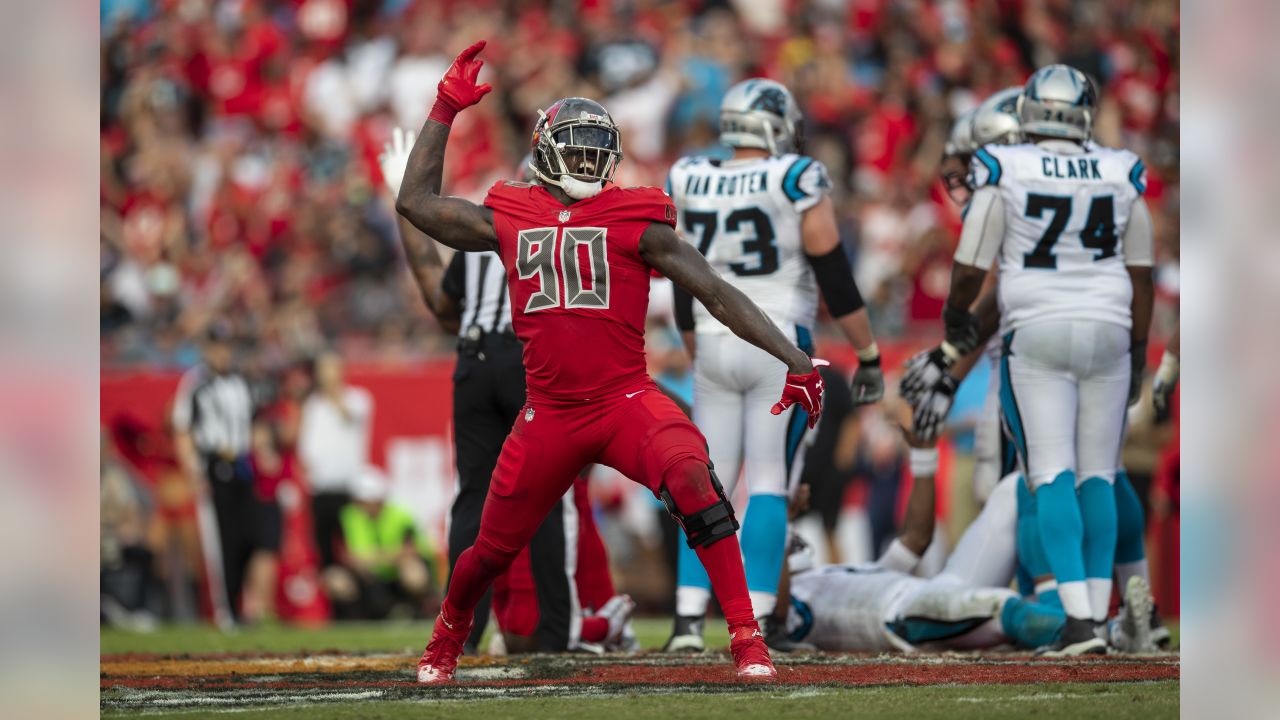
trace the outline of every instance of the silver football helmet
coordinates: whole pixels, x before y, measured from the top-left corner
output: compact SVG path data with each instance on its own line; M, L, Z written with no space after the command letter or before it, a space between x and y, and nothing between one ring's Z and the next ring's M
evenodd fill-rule
M972 134L973 118L977 110L972 110L959 116L954 122L944 148L944 152L939 171L940 177L947 193L956 204L962 206L967 204L973 192L968 184L969 164L972 153L976 150Z
M1056 64L1040 68L1028 80L1017 103L1017 110L1023 134L1066 139L1084 142L1091 138L1093 115L1097 105L1097 93L1092 82L1083 72L1066 65Z
M967 156L972 154L976 148L973 138L973 123L976 110L970 110L957 118L953 124L949 135L944 147L944 156Z
M802 116L794 98L784 85L771 80L756 78L743 81L730 88L722 101L720 111L720 139L723 144L737 148L757 148L766 150L772 155L803 151Z
M531 141L531 160L528 166L539 181L562 188L567 194L576 199L584 199L599 193L605 183L611 182L618 166L623 159L618 128L604 107L593 100L580 97L570 97L556 101L546 111L540 110Z
M1015 86L1001 90L988 98L973 112L971 137L974 148L989 144L1017 144L1023 142L1023 133L1018 112L1018 101L1023 91L1022 87Z

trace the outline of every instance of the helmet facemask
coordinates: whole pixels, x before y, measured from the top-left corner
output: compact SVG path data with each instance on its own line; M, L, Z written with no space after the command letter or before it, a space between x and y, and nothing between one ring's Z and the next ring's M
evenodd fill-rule
M940 171L941 179L948 196L960 207L967 205L973 194L973 188L970 181L970 170L969 166L971 155L966 153L948 153L943 156Z
M554 122L556 111L550 117L540 109L530 167L537 178L546 183L559 187L574 199L585 199L600 193L605 182L611 182L622 157L618 130L607 116L586 115Z
M945 144L939 172L940 178L949 197L958 205L962 207L968 203L973 193L973 188L970 182L970 161L975 148L972 135L973 119L976 111L970 111L957 118L953 124Z

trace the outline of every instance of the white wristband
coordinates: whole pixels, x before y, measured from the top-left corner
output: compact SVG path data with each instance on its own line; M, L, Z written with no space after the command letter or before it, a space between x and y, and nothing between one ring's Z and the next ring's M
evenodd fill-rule
M917 478L936 475L939 462L939 453L937 447L931 448L909 448L909 455L910 470L913 476Z
M869 361L874 360L880 357L880 352L876 342L872 341L867 347L860 349L856 349L856 355L860 361Z

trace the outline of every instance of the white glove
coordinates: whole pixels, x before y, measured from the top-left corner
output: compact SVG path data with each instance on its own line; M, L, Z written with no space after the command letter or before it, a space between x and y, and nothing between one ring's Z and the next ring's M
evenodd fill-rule
M911 357L904 365L905 371L900 380L899 392L902 399L910 405L914 405L944 377L955 361L940 346L922 351Z
M1171 415L1170 401L1178 381L1180 365L1178 357L1166 350L1162 357L1162 361L1154 377L1152 394L1156 423L1162 423L1168 420Z
M406 170L411 150L416 140L416 133L397 127L393 129L391 142L384 144L384 152L379 155L378 159L385 184L393 196L398 196L403 177Z
M945 374L930 389L923 394L914 409L912 430L918 439L927 443L936 441L943 429L950 412L959 382L949 375Z

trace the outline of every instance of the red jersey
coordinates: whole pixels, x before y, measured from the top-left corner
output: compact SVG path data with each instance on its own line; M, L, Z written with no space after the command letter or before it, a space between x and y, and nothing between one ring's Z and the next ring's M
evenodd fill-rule
M500 180L491 187L483 204L493 210L502 261L506 270L515 333L522 343L528 395L533 402L564 404L597 399L647 383L644 332L648 304L651 267L640 257L639 240L650 223L659 222L674 226L676 214L671 199L659 189L646 187L626 188L610 186L596 196L565 206L541 186Z

